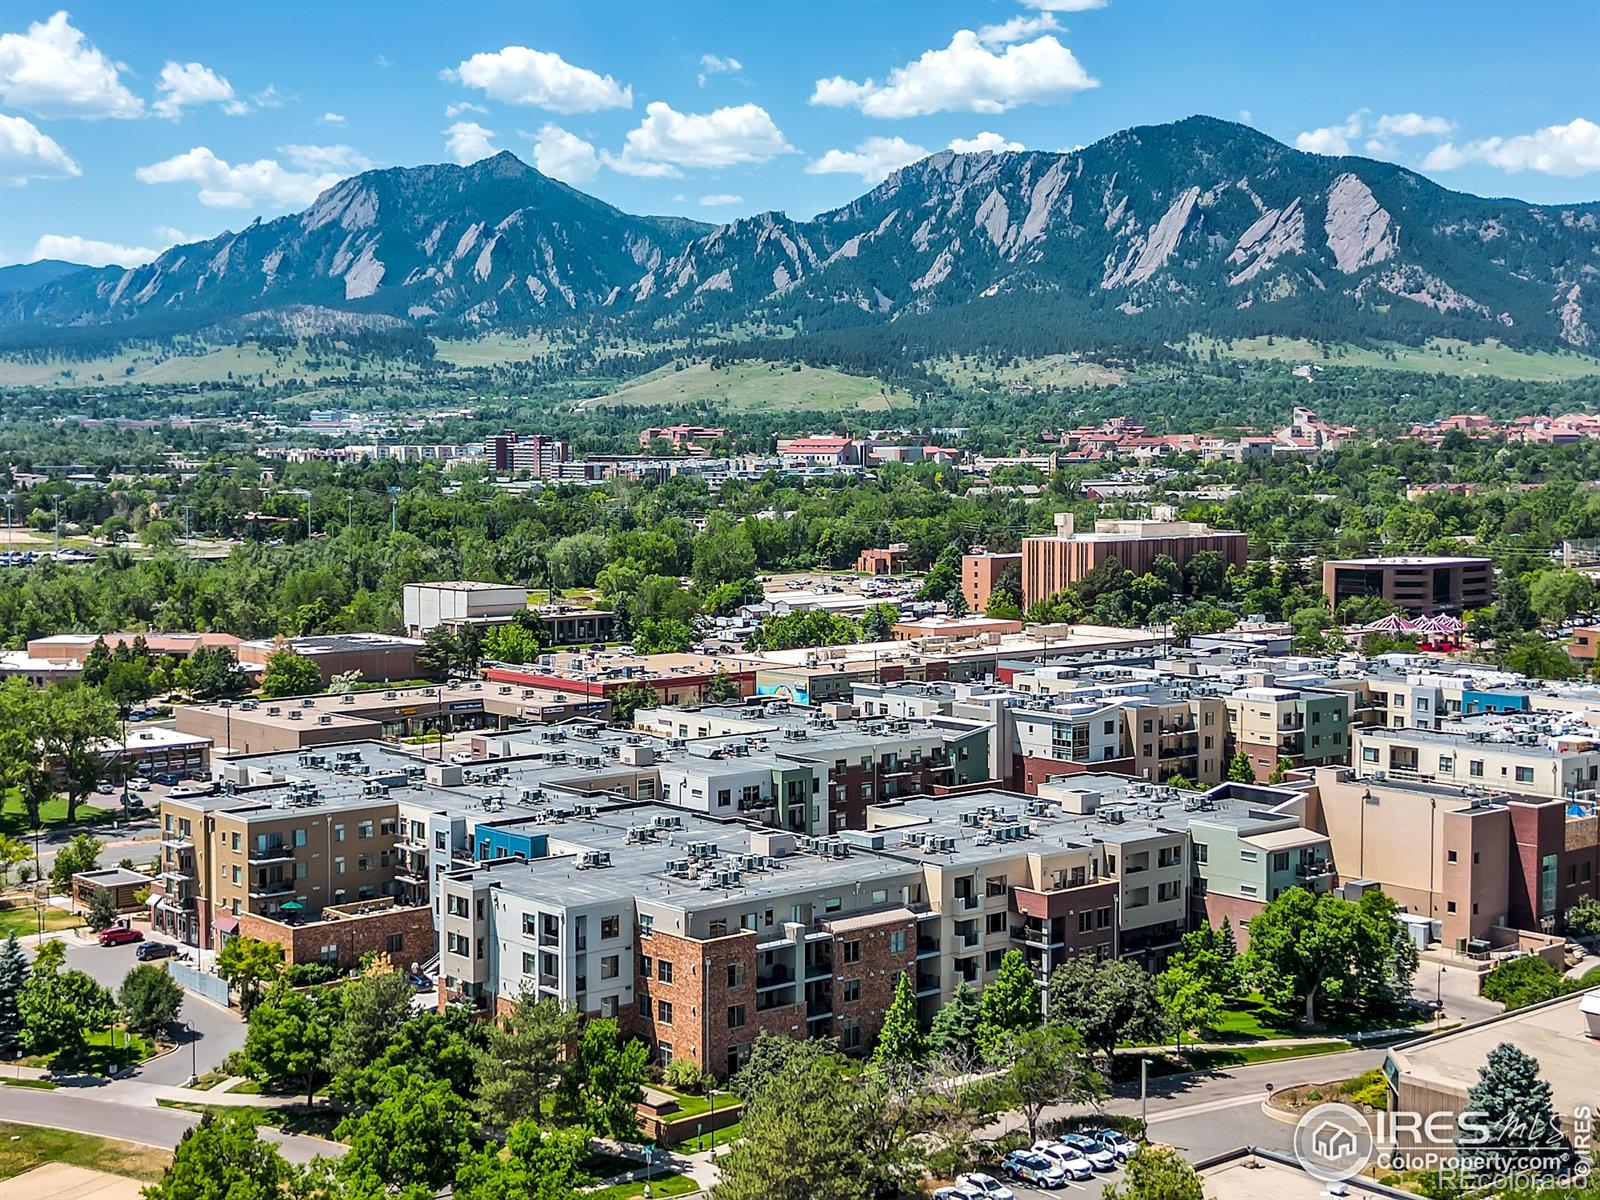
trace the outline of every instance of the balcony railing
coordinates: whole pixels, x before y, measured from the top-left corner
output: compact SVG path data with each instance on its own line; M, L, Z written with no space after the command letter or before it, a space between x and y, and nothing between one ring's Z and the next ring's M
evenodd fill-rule
M807 980L823 978L833 975L833 961L831 956L820 956L814 959L808 960L805 966L805 975Z
M940 952L941 943L939 937L919 936L917 940L917 957L936 955Z
M779 987L791 984L795 981L795 974L791 967L777 965L757 973L757 990Z

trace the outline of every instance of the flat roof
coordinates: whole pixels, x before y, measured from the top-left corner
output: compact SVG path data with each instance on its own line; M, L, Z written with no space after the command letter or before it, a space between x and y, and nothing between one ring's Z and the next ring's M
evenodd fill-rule
M1491 559L1474 556L1375 556L1377 557L1327 560L1325 565L1339 567L1408 566L1426 567L1489 564Z
M527 588L517 584L464 580L432 581L412 583L404 586L411 588L428 588L440 590L472 592L470 591L515 590L526 592Z
M1198 1167L1207 1200L1326 1200L1330 1195L1328 1183L1308 1173L1296 1162L1269 1152L1245 1148L1221 1159ZM1370 1198L1408 1197L1412 1195L1359 1177L1342 1182L1340 1195L1348 1200L1366 1200Z

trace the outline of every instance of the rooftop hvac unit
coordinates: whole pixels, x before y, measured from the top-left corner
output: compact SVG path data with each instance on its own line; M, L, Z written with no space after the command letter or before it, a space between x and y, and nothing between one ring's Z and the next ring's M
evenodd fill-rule
M309 708L314 707L315 701L311 698L303 698L300 702L300 706L303 708Z
M356 697L352 694L347 694L342 697L340 703L343 705L354 705Z

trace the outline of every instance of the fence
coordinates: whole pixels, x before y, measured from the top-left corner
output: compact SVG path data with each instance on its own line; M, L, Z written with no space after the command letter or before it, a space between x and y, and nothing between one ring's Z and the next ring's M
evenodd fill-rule
M225 1007L229 1006L229 988L227 983L218 977L179 963L168 963L168 971L171 977L187 990L203 998Z

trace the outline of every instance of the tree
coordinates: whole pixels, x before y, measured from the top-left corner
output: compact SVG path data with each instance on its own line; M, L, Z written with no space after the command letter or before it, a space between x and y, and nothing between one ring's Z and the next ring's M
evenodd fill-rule
M1590 896L1585 896L1580 898L1565 911L1565 922L1567 933L1576 938L1589 938L1600 934L1600 900Z
M1526 635L1517 639L1501 656L1501 662L1507 669L1537 679L1571 679L1580 673L1579 667L1561 648L1538 635Z
M1225 918L1221 929L1207 923L1182 936L1179 949L1168 961L1168 967L1183 966L1197 977L1224 1003L1235 999L1241 991L1243 979L1229 921Z
M156 1035L166 1030L176 1021L184 1000L184 990L163 968L152 963L138 964L128 972L118 990L117 1001L128 1027L139 1034Z
M797 1060L813 1061L835 1055L838 1049L832 1039L812 1039L796 1040L788 1037L772 1035L764 1030L758 1033L744 1064L730 1080L730 1089L748 1104Z
M262 995L262 985L276 978L282 972L284 960L283 947L277 943L269 943L242 936L233 936L226 940L217 956L216 965L219 976L239 993L241 1011L249 1016Z
M1541 1078L1538 1061L1508 1041L1491 1050L1475 1084L1469 1092L1458 1127L1457 1147L1470 1172L1481 1177L1504 1174L1520 1169L1551 1171L1566 1161L1569 1149L1553 1104L1551 1086ZM1471 1128L1465 1119L1472 1116Z
M22 1021L18 1005L20 993L27 979L29 970L27 961L14 932L9 934L0 952L0 1056L11 1056L20 1045L23 1035Z
M1037 1138L1039 1121L1044 1109L1052 1105L1065 1103L1078 1104L1103 1095L1098 1074L1089 1066L1080 1036L1068 1026L1046 1025L1020 1031L1011 1040L1011 1061L1005 1076L1006 1087L1026 1121L1030 1141Z
M79 833L58 850L50 871L50 882L54 890L65 893L71 891L71 882L74 875L96 869L99 856L104 848L104 842L86 833Z
M268 656L261 678L260 693L265 699L289 696L303 696L320 692L323 686L321 672L314 661L285 647L279 647Z
M56 1054L58 1060L69 1061L81 1052L91 1031L108 1028L114 1019L116 1012L110 993L83 971L63 969L65 949L60 940L50 940L40 946L30 973L19 991L17 1005L22 1027L24 1045L31 1054Z
M1221 999L1204 970L1198 963L1174 961L1156 979L1158 999L1177 1040L1177 1047L1181 1052L1183 1033L1188 1029L1206 1030L1212 1026L1220 1013Z
M658 706L661 702L660 694L651 685L640 683L623 683L608 695L611 704L613 724L631 725L635 712L640 708L649 708Z
M449 675L461 655L461 645L454 632L447 626L441 624L428 629L423 637L424 645L418 650L416 659L418 668L424 675L437 678Z
M1165 1037L1166 1024L1153 979L1138 963L1127 959L1101 960L1088 956L1076 956L1058 967L1051 978L1049 1019L1054 1023L1068 1025L1077 1031L1090 1049L1100 1051L1109 1059L1119 1041L1156 1042Z
M1102 1193L1106 1200L1205 1200L1202 1182L1195 1169L1174 1150L1168 1147L1146 1145L1128 1159L1123 1180L1119 1183L1107 1186Z
M745 1105L741 1124L742 1136L720 1161L720 1175L709 1200L870 1200L873 1191L868 1180L874 1169L865 1142L865 1121L857 1081L848 1074L844 1062L833 1054L794 1056L757 1090Z
M318 1088L327 1075L338 1000L328 989L297 990L278 982L251 1012L243 1052L254 1078L276 1091L293 1088L304 1093L310 1105Z
M1571 619L1578 614L1593 611L1596 595L1594 584L1588 575L1576 570L1550 570L1538 574L1529 586L1528 593L1532 610L1544 621L1558 625Z
M1234 782L1251 783L1256 782L1256 775L1253 763L1249 755L1244 750L1239 750L1230 758L1227 774L1227 779Z
M1005 952L995 979L984 987L979 998L979 1020L976 1042L981 1053L991 1061L1001 1061L1007 1053L1010 1041L1018 1034L1039 1024L1041 1018L1039 987L1021 950L1010 949Z
M581 1014L550 997L539 997L531 988L523 991L505 1016L501 1017L489 1031L486 1048L479 1056L477 1107L485 1122L505 1129L524 1119L543 1119L546 1101L574 1066L567 1053L577 1040L582 1023Z
M241 668L233 651L225 646L199 646L178 666L177 681L194 699L202 700L239 695L249 687L249 678Z
M964 591L958 583L948 590L943 597L948 614L952 617L961 617L968 614L968 606Z
M354 1185L358 1193L365 1188L378 1196L421 1186L431 1196L454 1177L458 1163L470 1148L473 1126L468 1106L445 1082L411 1074L397 1093L383 1098L364 1114L343 1118L334 1135L350 1147L336 1168L337 1174Z
M763 595L761 587L754 579L747 578L719 585L706 592L703 597L702 606L706 613L713 616L728 616L744 605L759 602Z
M644 1098L643 1088L650 1052L643 1041L624 1036L615 1018L591 1019L584 1024L574 1052L572 1068L563 1076L558 1093L558 1105L569 1117L587 1125L596 1135L621 1139L633 1136L638 1128L635 1105Z
M160 1180L143 1190L146 1200L279 1200L290 1194L299 1173L285 1161L275 1147L260 1138L253 1115L242 1111L218 1115L207 1113L198 1124L186 1131L174 1153L173 1161Z
M97 689L75 684L53 686L45 691L44 746L46 756L59 765L67 780L67 822L76 822L78 805L111 770L111 761L103 751L104 744L117 736L119 725L116 707L106 695Z
M113 658L105 640L102 636L95 639L85 657L80 677L81 682L89 686L98 687L104 685L109 676Z
M20 864L32 856L33 851L23 840L0 833L0 891L4 891L8 886L10 873Z
M415 992L406 975L395 969L374 969L361 978L348 982L337 991L340 1009L335 1026L329 1062L330 1073L336 1077L362 1072L382 1056L399 1031L411 1016Z
M719 667L712 676L707 686L707 699L713 703L725 703L740 700L741 692L738 684L725 669Z
M870 606L864 611L860 620L860 639L865 642L878 642L891 640L893 635L893 625L899 620L899 612L894 606L886 603L878 603Z
M540 639L536 633L517 623L510 623L492 627L485 633L482 643L482 652L485 659L506 663L521 664L536 660L543 649Z
M424 1011L403 1022L380 1053L358 1069L340 1069L329 1082L328 1092L350 1108L369 1107L401 1089L409 1076L419 1073L445 1082L460 1096L471 1098L479 1082L479 1061L488 1040L487 1027L465 1006L448 1006L444 1012Z
M642 654L663 653L682 653L687 651L693 640L694 634L692 628L680 619L649 617L638 622L633 633L633 643L637 652Z
M581 1194L577 1186L578 1164L588 1155L587 1134L584 1130L541 1130L537 1122L530 1120L518 1123L508 1131L504 1148L493 1142L463 1161L454 1184L454 1200L578 1200Z
M897 979L893 996L885 1015L872 1058L874 1065L890 1067L909 1068L920 1062L926 1053L923 1037L918 1026L916 996L908 974L902 971Z
M95 888L90 894L85 913L85 924L92 930L99 932L109 927L118 920L120 915L114 895L111 890L104 888Z
M1485 975L1480 990L1485 999L1502 1004L1509 1010L1524 1007L1550 999L1563 993L1565 980L1561 972L1535 954L1501 962Z
M980 1016L980 1007L977 995L968 983L963 979L958 982L950 998L933 1017L927 1041L929 1051L946 1056L969 1055L976 1050Z
M1409 992L1409 982L1417 963L1416 949L1400 925L1396 903L1379 891L1369 891L1355 904L1329 893L1319 896L1297 887L1287 889L1250 922L1250 947L1246 958L1248 973L1265 996L1278 1006L1303 1005L1306 1024L1315 1024L1319 999L1345 1011L1370 1010L1391 1004Z

